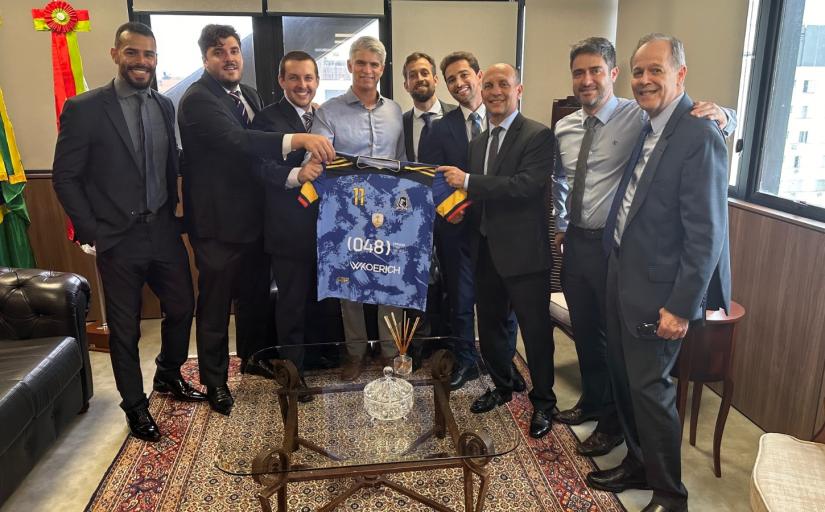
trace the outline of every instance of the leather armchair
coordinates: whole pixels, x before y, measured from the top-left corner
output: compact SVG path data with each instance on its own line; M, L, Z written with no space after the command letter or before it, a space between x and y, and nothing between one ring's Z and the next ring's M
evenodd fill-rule
M85 412L93 392L92 377L85 331L85 321L90 295L89 283L84 278L74 274L32 269L12 269L0 267L0 468L0 505L7 498L77 413Z

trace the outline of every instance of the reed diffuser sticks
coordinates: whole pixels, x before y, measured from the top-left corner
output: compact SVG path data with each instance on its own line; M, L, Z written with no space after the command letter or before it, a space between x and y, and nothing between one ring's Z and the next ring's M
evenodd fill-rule
M384 320L388 327L394 342L398 350L400 355L406 355L408 349L418 325L420 317L416 317L411 327L410 320L406 316L406 312L404 312L400 325L392 312L390 316L384 316Z

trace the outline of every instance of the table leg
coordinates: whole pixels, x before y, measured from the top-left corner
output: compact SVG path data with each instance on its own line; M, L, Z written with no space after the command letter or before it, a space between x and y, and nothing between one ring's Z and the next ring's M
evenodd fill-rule
M729 378L724 381L723 388L722 400L715 427L713 444L714 472L717 477L721 478L721 465L720 458L721 442L724 429L731 404L733 394L734 386L733 380Z
M696 438L697 426L700 408L701 399L704 386L702 382L693 382L693 391L691 412L691 416L689 440L691 446L695 446L696 442Z

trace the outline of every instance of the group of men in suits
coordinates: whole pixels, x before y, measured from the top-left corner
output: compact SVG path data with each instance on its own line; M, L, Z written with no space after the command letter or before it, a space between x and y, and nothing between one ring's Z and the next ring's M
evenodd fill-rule
M111 54L119 72L111 83L65 103L54 161L54 189L76 229L78 242L95 246L109 314L113 371L132 434L152 442L161 437L142 389L138 350L141 288L147 282L160 299L165 316L153 388L182 400L207 400L215 411L229 415L234 401L227 386L229 313L234 302L241 370L252 370L248 357L264 344L270 271L279 289L276 326L279 345L303 344L307 306L315 301L315 207L303 208L296 199L301 184L317 179L336 154L364 142L354 129L363 119L372 131L362 152L436 164L450 186L465 190L474 204L460 217L435 225L436 250L447 285L457 364L451 385L456 389L477 376L473 307L478 311L479 352L495 386L473 401L472 412L483 413L507 402L526 386L513 365L516 320L520 326L532 382L530 435L538 439L550 431L554 417L571 425L595 418L604 426L578 447L587 455L605 453L624 440L629 453L619 467L589 474L590 486L615 492L630 488L653 488L649 512L687 510L687 492L680 477L680 430L670 372L690 323L702 319L705 309L729 306L730 276L727 246L725 126L731 132L732 113L707 103L693 103L684 91L685 59L681 41L656 33L641 38L631 60L634 101L614 98L612 88L618 74L612 44L598 37L575 44L569 57L574 93L584 108L558 123L557 133L518 112L523 89L518 69L499 63L482 72L474 55L458 51L443 58L439 69L458 107L440 102L434 95L438 79L434 59L420 51L409 56L403 66L404 84L415 106L406 113L376 91L387 53L378 39L366 37L354 42L348 63L354 82L347 94L318 108L313 102L319 79L316 61L305 52L289 52L279 64L278 81L285 97L265 109L255 89L240 84L243 68L239 36L229 25L207 25L199 40L205 71L181 99L178 120L184 151L182 162L184 218L199 272L197 304L193 299L190 271L176 212L179 157L171 102L151 88L157 57L153 33L144 24L128 23L118 28ZM583 397L572 409L558 413L553 388L553 329L549 314L551 256L544 196L553 173L558 245L564 252L563 284L570 306L583 380ZM204 395L181 378L180 366L186 359L193 309L197 312L196 333ZM302 371L302 351L286 354Z
M321 160L334 158L334 150L326 138L303 133L286 134L251 129L250 123L264 106L255 89L240 84L243 68L239 36L231 26L207 25L198 40L204 64L204 75L188 89L179 106L178 125L186 151L181 159L174 129L175 115L171 101L151 89L157 61L156 42L150 27L132 21L117 28L111 56L119 71L112 83L68 100L63 110L53 166L54 187L60 201L74 225L77 242L93 246L104 289L110 335L110 352L115 378L131 434L152 442L161 438L143 390L139 356L141 292L146 283L159 298L164 316L153 388L181 400L208 401L213 410L229 415L234 401L228 388L228 328L231 306L235 305L238 352L243 372L252 353L264 346L269 284L269 266L263 250L263 198L252 176L252 161L262 156L287 155L295 150L310 149ZM206 386L206 394L195 389L181 377L180 368L187 358L193 311L197 312L196 331L201 383ZM180 236L185 227L193 248L198 272L198 300L195 304L188 256ZM177 177L183 174L184 227L174 213L178 204Z

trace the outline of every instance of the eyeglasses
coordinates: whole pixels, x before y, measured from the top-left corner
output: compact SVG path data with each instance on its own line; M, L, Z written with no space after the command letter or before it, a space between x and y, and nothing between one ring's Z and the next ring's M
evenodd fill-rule
M643 339L652 340L657 339L660 337L656 334L659 326L658 322L653 323L641 323L636 326L636 333L639 338Z

